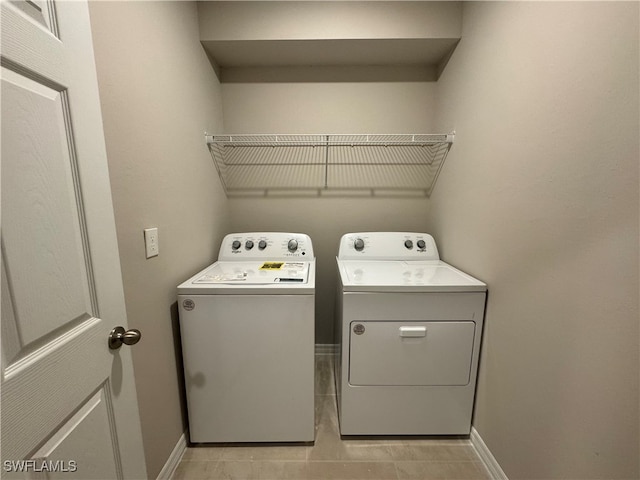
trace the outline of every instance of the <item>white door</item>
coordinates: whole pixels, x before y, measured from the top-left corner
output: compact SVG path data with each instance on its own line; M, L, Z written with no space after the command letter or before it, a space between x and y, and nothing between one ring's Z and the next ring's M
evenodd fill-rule
M146 478L144 458L131 360L130 345L112 351L108 346L109 331L126 321L122 287L87 3L76 1L31 0L1 2L1 161L2 343L1 428L2 478L126 479Z

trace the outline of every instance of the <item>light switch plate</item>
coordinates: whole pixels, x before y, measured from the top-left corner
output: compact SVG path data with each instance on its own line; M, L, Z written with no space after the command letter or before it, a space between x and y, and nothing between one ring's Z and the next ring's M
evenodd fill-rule
M145 248L146 254L146 258L150 258L159 255L158 230L157 226L153 228L144 229Z

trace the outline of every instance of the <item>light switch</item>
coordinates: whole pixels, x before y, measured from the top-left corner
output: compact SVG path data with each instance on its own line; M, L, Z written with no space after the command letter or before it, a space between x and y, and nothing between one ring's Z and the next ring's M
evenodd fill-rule
M146 258L150 258L159 255L158 231L158 227L154 228L144 229L145 248L146 254Z

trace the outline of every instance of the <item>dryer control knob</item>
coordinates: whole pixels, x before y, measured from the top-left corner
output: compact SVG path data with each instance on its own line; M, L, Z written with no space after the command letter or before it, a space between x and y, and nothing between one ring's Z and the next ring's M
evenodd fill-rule
M251 250L254 246L254 242L250 240L247 240L245 244L245 248L248 250Z
M298 243L296 239L290 239L288 243L288 250L291 252L295 252L298 248Z
M242 243L238 240L234 240L232 243L232 250L238 250L240 248L241 244Z
M412 240L407 240L404 242L404 246L408 249L412 249L413 248L413 244Z
M354 242L354 247L356 251L361 251L363 250L365 245L363 240L361 238L357 238Z
M260 240L258 244L258 248L261 250L264 250L266 248L267 244L268 243L264 240Z
M426 245L426 242L423 240L418 240L417 243L417 247L420 249L425 249Z

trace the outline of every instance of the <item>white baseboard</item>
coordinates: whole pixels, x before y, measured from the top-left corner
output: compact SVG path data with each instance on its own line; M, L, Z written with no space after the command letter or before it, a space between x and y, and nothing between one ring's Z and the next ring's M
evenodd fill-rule
M472 426L470 437L471 443L491 476L492 480L508 480L508 478L495 458L475 428Z
M336 353L337 349L337 345L335 344L316 344L315 347L315 354L318 355L333 355Z
M170 480L172 477L186 450L187 445L186 441L186 437L184 433L183 433L170 455L162 469L158 475L157 480Z

